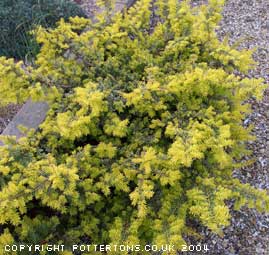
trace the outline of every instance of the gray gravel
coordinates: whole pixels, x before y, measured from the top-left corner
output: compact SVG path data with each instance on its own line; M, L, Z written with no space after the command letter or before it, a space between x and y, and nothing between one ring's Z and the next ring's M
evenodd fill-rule
M84 10L87 16L91 18L95 16L94 15L99 9L96 4L97 1L95 0L81 0L77 1L74 2L76 2L81 5L81 6Z
M10 104L6 106L0 106L0 135L2 132L8 124L13 118L18 111L20 110L21 106L22 105Z
M248 74L249 77L262 77L269 83L269 0L227 0L223 12L223 17L218 30L218 34L221 40L228 34L231 44L243 39L239 47L249 49L258 48L253 57L258 64L257 68ZM255 210L251 210L243 207L240 211L232 211L231 226L225 228L223 238L211 233L206 228L201 228L200 232L203 234L204 238L198 242L208 244L210 251L205 254L220 255L269 255L269 214L260 214ZM249 183L255 187L269 190L269 91L269 87L265 92L262 102L251 101L253 112L244 122L245 126L254 125L253 133L258 139L253 142L249 142L248 146L253 152L252 156L256 161L253 165L240 169L233 174L244 183ZM203 0L198 1L193 1L193 5L207 2ZM192 252L191 254L197 254Z

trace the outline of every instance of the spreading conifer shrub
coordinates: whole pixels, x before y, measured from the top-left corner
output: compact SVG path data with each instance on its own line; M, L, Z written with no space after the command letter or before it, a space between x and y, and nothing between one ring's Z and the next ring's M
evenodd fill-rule
M12 138L5 138L6 145L1 148L0 169L1 173L0 212L1 235L0 243L56 243L70 245L77 243L112 244L174 244L179 250L184 241L183 237L190 232L187 222L194 219L214 232L220 233L221 228L229 224L230 214L226 202L232 200L237 211L243 206L254 207L261 211L269 211L269 198L265 190L259 190L233 177L233 171L241 166L244 157L248 152L245 147L246 141L253 138L248 130L242 126L242 121L251 109L246 100L252 97L261 98L264 87L262 80L245 78L234 73L244 73L253 67L252 52L247 50L238 51L216 37L215 29L221 17L220 13L223 1L211 0L208 6L191 8L188 2L157 0L153 9L149 0L141 0L126 12L112 16L109 10L98 18L97 24L82 18L71 18L69 22L61 21L56 29L39 29L37 39L42 46L34 66L22 68L22 64L4 58L0 59L0 93L2 102L22 102L30 96L35 100L45 100L51 105L45 121L36 133L32 131L18 141ZM151 21L151 9L156 10L157 20Z
M31 30L34 30L36 26L41 25L45 27L55 27L57 21L62 18L67 19L70 17L78 16L85 17L84 13L80 7L73 2L69 0L0 0L0 32L1 30L0 39L0 56L13 57L17 59L23 59L26 57L34 57L39 49L34 37L31 33Z

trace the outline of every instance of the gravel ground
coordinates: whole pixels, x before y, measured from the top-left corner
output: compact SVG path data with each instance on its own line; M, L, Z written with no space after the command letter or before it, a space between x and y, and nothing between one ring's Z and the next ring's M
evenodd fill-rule
M218 32L220 39L227 35L230 37L230 43L232 44L243 38L243 41L238 48L257 49L253 56L258 63L257 68L248 74L249 77L262 77L269 84L269 0L226 0L225 6L223 10L223 17ZM255 210L251 210L243 207L240 211L232 211L231 225L224 229L224 236L220 237L211 233L202 227L200 232L203 234L204 238L198 242L208 244L210 251L205 254L220 255L269 255L269 214L260 214ZM252 165L236 171L234 175L244 183L249 183L255 187L269 190L269 88L265 91L263 100L261 102L251 101L253 112L244 122L245 126L254 125L253 134L258 138L253 142L249 142L248 146L253 152L252 156L257 161ZM198 1L193 1L193 5L207 3L203 0Z
M9 105L4 107L0 107L0 135L2 132L15 115L20 109L21 107L21 105L11 104Z
M73 1L80 5L81 5L81 6L84 10L87 16L91 18L92 17L94 17L94 15L98 10L98 8L96 4L97 1L95 0L75 0Z

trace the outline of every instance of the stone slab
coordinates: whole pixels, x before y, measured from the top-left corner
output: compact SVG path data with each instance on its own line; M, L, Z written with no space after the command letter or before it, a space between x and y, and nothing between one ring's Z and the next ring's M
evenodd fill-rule
M30 100L28 100L14 117L4 130L1 135L10 136L16 136L17 138L18 139L24 135L18 128L20 125L25 127L29 129L34 129L36 130L40 124L44 121L47 112L49 108L48 104L45 102L33 102ZM4 145L3 144L0 140L0 145Z
M122 1L116 1L115 6L115 11L118 12L122 11L126 6L127 10L129 8L138 0L124 0Z

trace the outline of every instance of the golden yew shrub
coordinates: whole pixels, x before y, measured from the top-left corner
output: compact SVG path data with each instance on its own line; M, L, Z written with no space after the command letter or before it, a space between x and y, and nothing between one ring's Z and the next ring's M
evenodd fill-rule
M215 29L221 17L220 11L224 1L210 0L208 6L192 8L187 0L180 3L175 0L156 0L155 5L158 20L152 29L151 16L151 0L140 0L129 10L113 16L110 9L103 15L99 15L97 24L82 18L73 18L67 23L62 20L55 30L38 29L37 40L42 46L34 66L25 68L11 60L0 58L0 95L2 102L18 100L22 101L30 96L36 100L45 100L51 105L46 119L37 132L30 132L18 141L6 137L6 146L1 148L0 171L1 188L0 197L0 218L1 230L0 243L39 242L70 244L79 242L116 244L173 244L179 247L184 243L183 234L188 234L187 220L195 219L216 233L229 224L230 214L225 201L233 198L235 209L245 206L255 207L261 211L269 210L269 198L265 190L258 190L248 184L243 184L232 175L246 154L245 141L252 139L249 130L242 126L242 121L251 110L246 100L251 97L261 98L264 86L262 80L243 78L235 74L235 71L245 73L253 66L252 52L247 50L238 51L216 37Z

